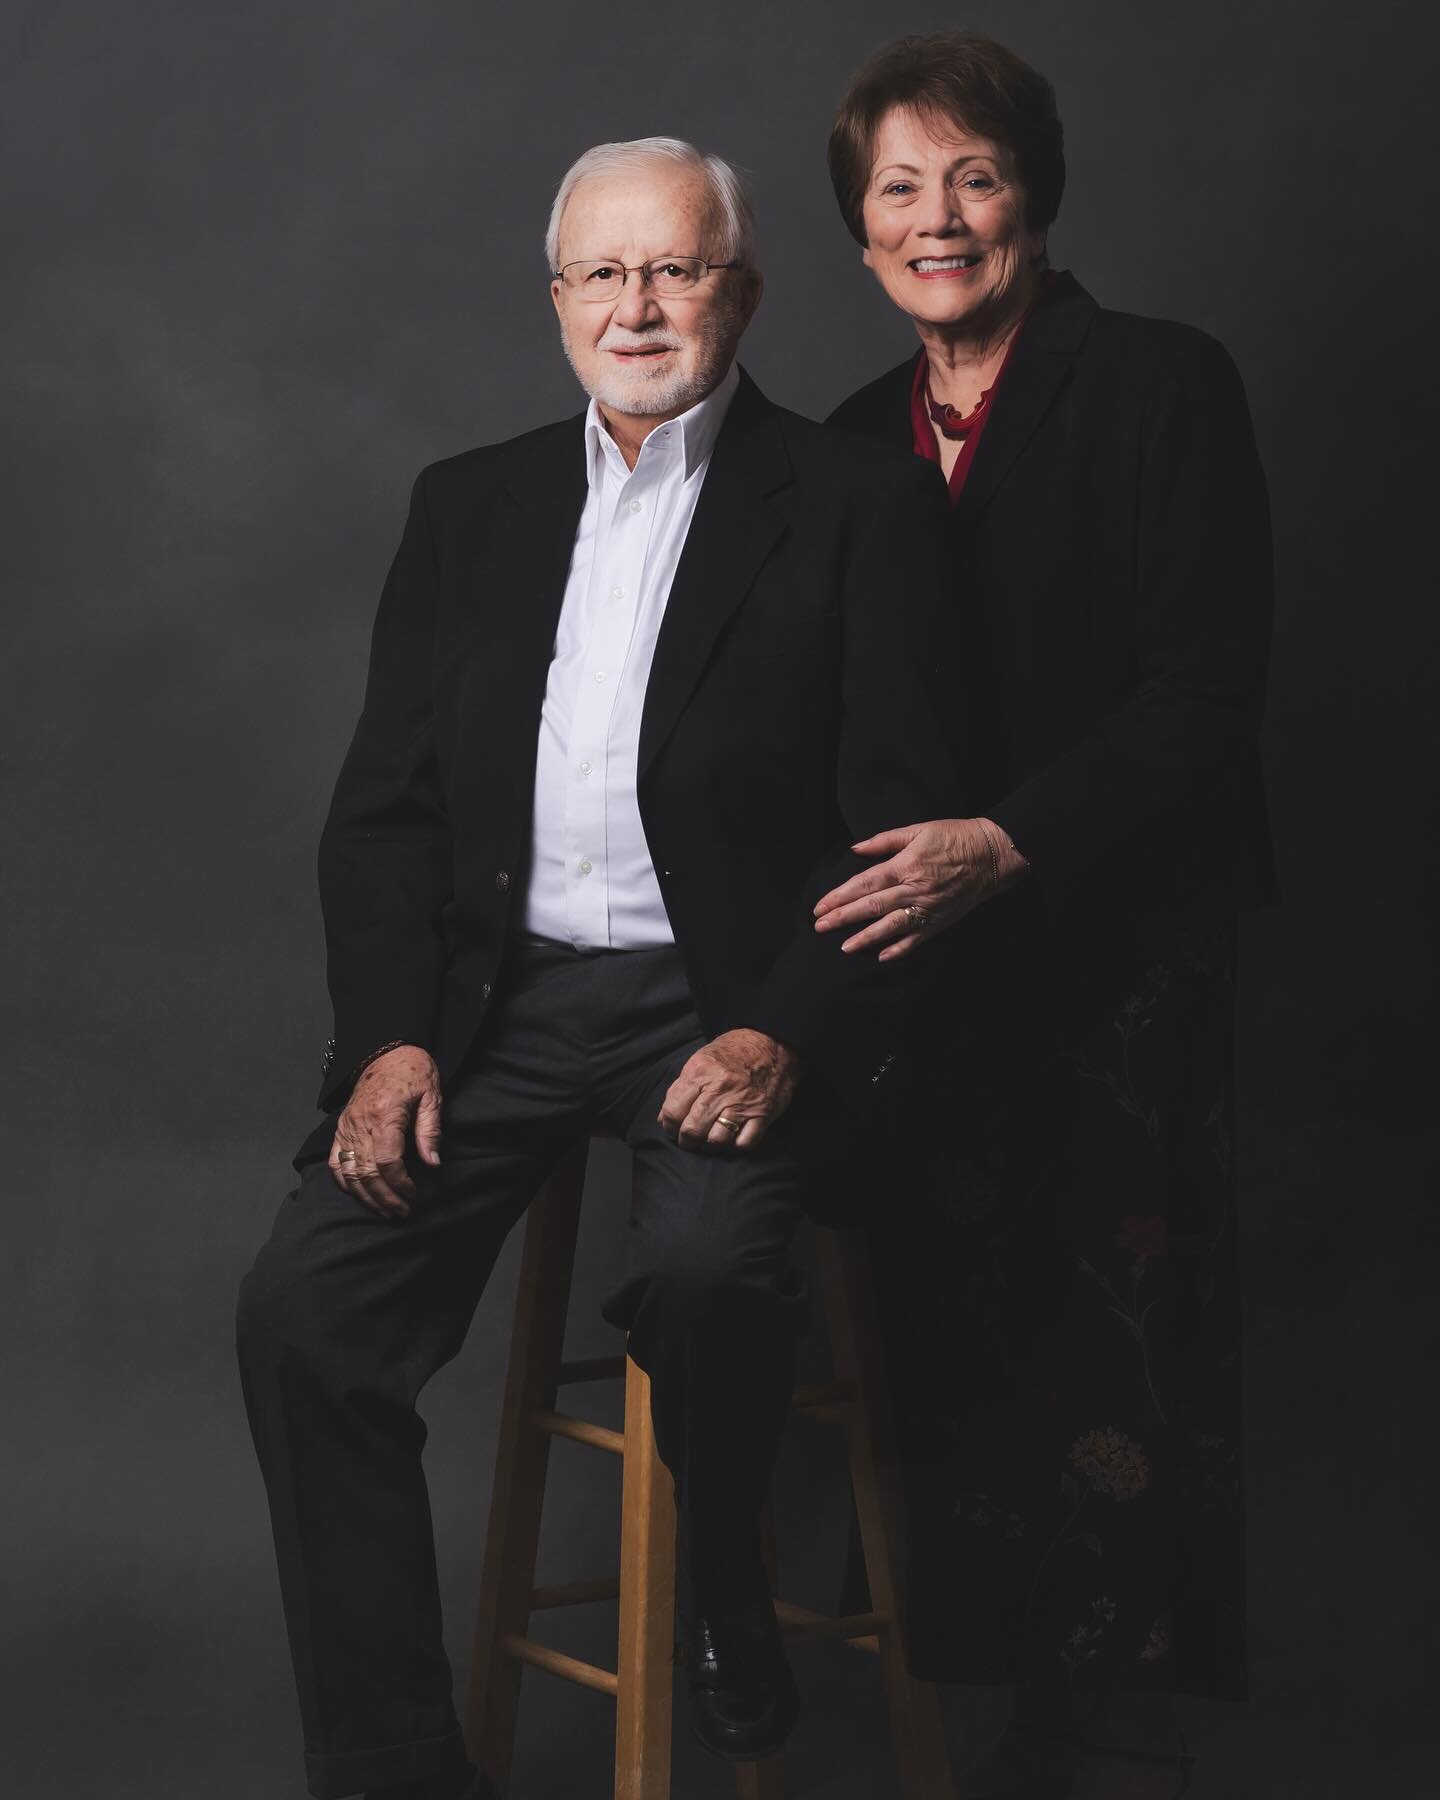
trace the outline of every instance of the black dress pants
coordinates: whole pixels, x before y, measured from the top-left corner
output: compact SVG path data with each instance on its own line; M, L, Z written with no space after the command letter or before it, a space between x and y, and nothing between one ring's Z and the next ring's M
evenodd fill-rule
M635 1152L624 1278L602 1305L605 1318L629 1332L629 1352L650 1376L658 1450L675 1478L685 1567L693 1588L720 1582L751 1536L787 1415L798 1345L808 1324L811 1294L790 1250L815 1168L803 1145L837 1140L815 1109L828 1105L802 1084L793 1107L751 1151L682 1151L656 1123L666 1088L704 1040L676 949L584 952L524 937L513 948L486 1032L445 1093L440 1170L406 1157L418 1191L408 1219L385 1220L345 1194L328 1174L329 1123L296 1154L299 1176L240 1290L236 1333L245 1401L269 1499L286 1623L299 1694L309 1790L319 1800L464 1767L465 1758L445 1652L417 1397L429 1378L458 1352L504 1239L549 1171L580 1138L594 1133L623 1139Z

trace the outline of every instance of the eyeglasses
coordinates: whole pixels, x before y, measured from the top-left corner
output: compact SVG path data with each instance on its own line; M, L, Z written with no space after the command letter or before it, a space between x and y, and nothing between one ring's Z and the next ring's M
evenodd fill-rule
M713 270L733 269L740 266L739 262L713 263L697 257L662 257L631 269L612 260L586 260L570 262L554 273L581 301L610 302L619 298L630 272L640 272L643 286L649 285L658 296L674 297L691 291Z

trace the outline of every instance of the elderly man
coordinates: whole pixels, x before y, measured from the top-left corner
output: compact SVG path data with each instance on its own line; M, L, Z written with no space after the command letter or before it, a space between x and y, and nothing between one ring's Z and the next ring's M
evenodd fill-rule
M242 1287L237 1331L246 1401L269 1496L313 1795L433 1800L493 1791L462 1747L444 1652L416 1396L457 1350L502 1243L550 1168L587 1133L614 1135L634 1150L625 1276L602 1308L651 1377L654 1427L681 1509L690 1717L707 1746L738 1759L768 1754L785 1738L797 1709L755 1531L785 1415L810 1296L790 1253L797 1221L857 1151L857 1120L898 1058L914 958L887 969L812 930L813 901L861 864L848 845L894 820L957 812L947 718L942 483L918 460L825 430L771 405L733 360L761 293L749 207L731 168L672 139L592 149L560 184L546 244L564 349L591 401L583 415L424 469L375 622L366 698L321 837L320 876L335 1024L319 1103L326 1116L294 1157L299 1177Z

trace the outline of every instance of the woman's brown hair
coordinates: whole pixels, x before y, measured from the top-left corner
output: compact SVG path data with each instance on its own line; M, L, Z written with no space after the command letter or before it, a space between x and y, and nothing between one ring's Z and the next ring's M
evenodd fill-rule
M969 133L988 138L1011 153L1025 196L1025 223L1033 231L1047 230L1058 212L1065 182L1063 132L1052 85L1045 77L995 40L978 33L956 31L901 38L871 54L856 73L840 103L828 147L829 172L842 215L853 237L864 246L863 201L873 165L876 133L883 118L896 107L912 108L927 119L963 127Z

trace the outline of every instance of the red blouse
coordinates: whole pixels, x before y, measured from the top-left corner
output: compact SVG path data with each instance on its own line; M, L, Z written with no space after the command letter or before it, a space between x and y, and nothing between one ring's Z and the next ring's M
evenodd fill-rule
M966 416L959 452L948 478L949 497L952 504L958 499L974 460L978 444L993 407L992 398L1002 379L1024 327L1027 311L1014 331L993 382L982 394L975 410ZM939 442L929 409L928 360L923 346L917 357L911 393L912 440L915 454L941 465Z

